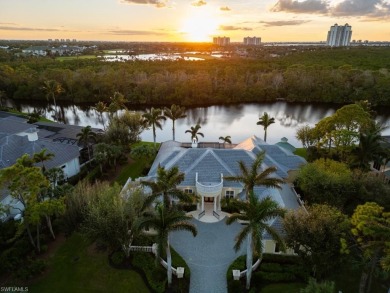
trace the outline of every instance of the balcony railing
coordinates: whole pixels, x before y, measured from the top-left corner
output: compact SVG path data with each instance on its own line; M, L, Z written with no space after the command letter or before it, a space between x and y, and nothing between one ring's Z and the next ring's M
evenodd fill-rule
M221 173L221 182L204 182L202 183L198 182L198 173L196 173L196 190L199 195L209 197L215 197L221 194L223 186L223 176Z

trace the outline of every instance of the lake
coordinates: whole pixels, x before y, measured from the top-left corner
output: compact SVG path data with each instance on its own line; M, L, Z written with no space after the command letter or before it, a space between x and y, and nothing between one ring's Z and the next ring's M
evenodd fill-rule
M267 142L272 144L279 142L282 137L286 137L290 143L297 147L301 147L301 143L295 138L296 129L306 124L313 126L320 120L325 117L332 115L337 109L337 105L311 104L294 104L283 102L276 102L272 103L252 103L218 106L199 107L187 109L187 117L176 121L176 140L183 142L190 142L190 134L184 132L200 120L201 132L206 136L198 141L213 142L217 141L220 136L231 136L233 143L238 143L253 135L263 138L264 134L262 126L256 125L259 117L266 111L271 117L275 117L275 123L268 127L268 131ZM90 125L93 127L103 128L101 121L99 121L97 113L90 106L76 105L58 106L57 112L60 111L64 123L85 126ZM161 142L172 139L172 121L168 119L163 125L163 130L156 129L157 141ZM41 109L45 111L44 116L53 120L54 109L49 110L37 105L21 103L13 106L24 112L31 112L35 109ZM390 109L382 109L382 112L378 114L376 119L383 124L387 124L390 119ZM149 141L153 141L152 129L143 132L141 136L142 140ZM383 134L390 135L390 131L388 128ZM107 121L108 117L107 112L103 117Z

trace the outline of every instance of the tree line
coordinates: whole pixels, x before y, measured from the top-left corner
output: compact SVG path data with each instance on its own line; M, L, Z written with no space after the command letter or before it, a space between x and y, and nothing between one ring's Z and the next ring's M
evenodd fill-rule
M350 103L364 98L376 105L390 105L389 90L390 75L388 71L388 65L384 62L382 68L378 68L377 58L368 57L371 51L359 54L351 50L350 55L356 54L367 62L363 65L356 58L349 58L350 64L340 63L340 56L347 58L346 52L336 50L325 54L318 52L309 52L272 58L264 56L256 59L235 58L227 60L207 60L200 62L176 61L154 61L106 62L84 59L62 62L46 58L19 60L0 63L0 89L3 97L18 100L44 100L45 94L42 89L46 81L53 80L59 83L64 90L58 96L58 101L77 103L86 102L95 103L99 101L109 101L111 92L121 92L131 105L169 105L173 103L183 105L199 105L229 103L274 101L280 99L292 102L313 102ZM386 53L379 50L380 56ZM310 61L304 61L306 55ZM316 61L315 56L319 57Z

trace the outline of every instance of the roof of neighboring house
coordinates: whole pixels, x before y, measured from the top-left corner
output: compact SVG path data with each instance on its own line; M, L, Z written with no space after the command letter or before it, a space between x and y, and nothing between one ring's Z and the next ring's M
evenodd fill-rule
M23 132L28 132L34 129L36 129L36 126L27 123L27 120L14 116L7 116L9 117L0 118L0 133L3 133L9 135L15 134Z
M39 138L43 138L50 139L56 142L67 144L77 145L78 141L77 134L81 132L84 127L80 126L64 124L53 122L37 122L33 124L38 127L39 130L38 134ZM91 128L92 131L96 133L102 133L102 130L98 128Z
M53 153L54 157L53 159L44 163L47 168L58 167L70 161L75 158L79 157L79 148L76 146L69 145L53 142L49 140L45 140L29 141L27 137L23 136L12 135L5 138L7 139L1 141L0 150L0 168L8 167L14 164L16 160L25 154L32 156L36 153L40 152L43 149L47 149L47 153ZM36 165L40 165L39 163Z
M288 171L297 169L307 162L302 158L297 156L277 145L270 145L255 136L253 136L231 149L195 148L182 148L180 143L173 141L163 142L157 156L149 172L148 177L153 178L157 177L157 169L159 165L167 169L177 166L180 172L185 173L185 179L178 185L182 187L196 185L196 174L198 174L198 182L205 183L220 183L222 173L224 177L231 176L235 176L241 173L238 162L241 161L249 168L255 159L257 153L265 150L265 157L262 165L262 169L272 166L276 166L277 170L274 176L281 178L288 178ZM289 185L284 184L281 190L259 186L255 187L254 192L261 198L270 196L283 206L290 208L294 208L298 207L295 196L290 189ZM223 187L230 187L243 188L242 183L224 180ZM286 193L289 197L284 199Z

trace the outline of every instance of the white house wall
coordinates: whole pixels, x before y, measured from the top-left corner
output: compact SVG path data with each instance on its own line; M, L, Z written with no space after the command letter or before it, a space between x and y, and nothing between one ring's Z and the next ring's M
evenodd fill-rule
M79 158L74 158L74 159L70 161L63 165L59 166L58 167L63 169L65 177L68 178L78 174L80 171L80 169Z

